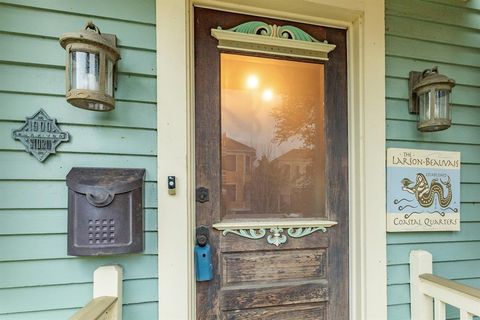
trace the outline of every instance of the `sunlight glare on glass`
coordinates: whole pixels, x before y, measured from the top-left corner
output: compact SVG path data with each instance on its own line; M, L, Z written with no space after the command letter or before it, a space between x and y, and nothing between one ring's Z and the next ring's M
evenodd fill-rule
M253 89L257 88L259 84L259 80L257 76L255 75L249 75L247 79L247 87L251 89Z
M270 89L265 89L262 94L262 99L265 101L271 101L273 98L273 91Z

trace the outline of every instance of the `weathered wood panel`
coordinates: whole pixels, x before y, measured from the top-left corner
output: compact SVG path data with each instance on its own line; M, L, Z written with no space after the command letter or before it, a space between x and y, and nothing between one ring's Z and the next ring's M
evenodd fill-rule
M291 305L283 307L264 308L228 311L224 313L227 320L238 320L242 319L255 320L276 320L280 319L285 320L322 320L327 319L327 307L323 302L318 304L312 304L296 306L297 305Z
M323 279L326 274L326 251L321 249L315 250L290 250L259 252L222 254L222 268L223 272L222 279L224 284L230 285L239 283L268 281L272 279L281 280L295 280L309 278Z
M328 282L325 280L318 280L314 281L280 282L274 284L270 283L258 284L248 286L226 287L221 289L220 296L220 308L225 311L229 310L244 309L275 306L319 302L324 302L329 300L329 295Z
M246 242L237 240L243 239L237 235L232 234L228 234L220 238L220 249L223 253L243 251L245 252L263 250L271 250L271 245L267 243L265 239L262 241L252 241ZM309 238L288 239L286 243L282 245L282 249L288 250L305 249L328 248L330 242L328 234L320 232L316 232L308 237Z

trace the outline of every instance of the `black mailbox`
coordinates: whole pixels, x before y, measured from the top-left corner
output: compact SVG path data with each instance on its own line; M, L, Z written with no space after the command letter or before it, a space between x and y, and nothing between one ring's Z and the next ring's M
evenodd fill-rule
M67 176L68 196L68 254L78 256L91 256L143 252L143 189L145 169L72 168Z

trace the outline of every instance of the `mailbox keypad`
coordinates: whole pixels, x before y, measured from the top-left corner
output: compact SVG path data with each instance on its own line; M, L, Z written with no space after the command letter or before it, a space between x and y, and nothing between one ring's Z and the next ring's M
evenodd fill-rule
M88 222L88 234L89 244L95 245L96 244L105 244L109 243L111 244L115 243L115 219L89 219Z

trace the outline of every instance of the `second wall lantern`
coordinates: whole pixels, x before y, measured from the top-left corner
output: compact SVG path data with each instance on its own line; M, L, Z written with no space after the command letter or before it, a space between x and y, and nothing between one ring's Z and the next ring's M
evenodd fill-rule
M114 109L115 103L114 97L115 81L115 64L120 58L119 50L116 45L116 36L109 34L102 34L97 26L90 22L88 22L83 30L77 32L67 33L63 34L60 38L60 44L65 49L67 54L66 75L66 97L68 102L73 105L80 108L96 111L109 111Z
M437 67L420 72L411 71L409 75L409 112L414 113L419 115L417 130L424 132L430 132L444 130L451 126L451 117L450 94L452 89L455 85L455 81L444 75L438 73Z

